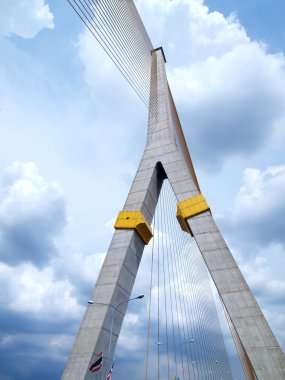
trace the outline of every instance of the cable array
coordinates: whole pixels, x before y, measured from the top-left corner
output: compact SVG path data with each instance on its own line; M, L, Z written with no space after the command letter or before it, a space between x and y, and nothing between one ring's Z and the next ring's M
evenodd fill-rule
M169 183L166 179L161 190L155 215L154 237L151 249L151 279L149 291L150 296L148 314L149 312L145 380L173 380L176 375L181 380L232 380L232 375L210 283L209 275L194 239L182 231L176 219L177 200Z
M143 102L148 106L150 89L151 65L151 51L153 47L133 0L67 0L77 14L95 38L124 76Z

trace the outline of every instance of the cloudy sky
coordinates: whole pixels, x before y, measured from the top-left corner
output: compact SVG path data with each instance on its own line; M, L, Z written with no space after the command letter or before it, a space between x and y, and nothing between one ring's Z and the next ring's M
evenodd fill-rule
M144 147L147 118L146 108L84 28L66 0L2 0L0 16L0 280L0 380L49 379L59 378L112 235L112 221L122 207ZM169 80L202 190L210 204L216 220L281 345L285 350L285 281L284 277L285 257L285 160L284 156L285 124L285 5L283 0L268 1L246 0L137 0L137 4L154 46L164 46ZM128 316L126 323L133 327L139 319L133 310ZM126 337L119 343L126 348Z

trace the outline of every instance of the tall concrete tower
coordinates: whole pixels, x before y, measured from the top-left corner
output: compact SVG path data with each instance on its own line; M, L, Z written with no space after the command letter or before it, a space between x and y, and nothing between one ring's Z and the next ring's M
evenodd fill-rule
M162 47L152 51L151 83L147 143L135 177L123 209L119 214L115 226L115 231L108 252L92 294L92 299L96 300L96 304L88 306L61 380L87 380L89 367L94 362L101 351L113 355L124 317L127 305L124 301L130 297L145 245L149 242L152 236L150 225L153 218L160 190L164 179L168 179L177 198L177 218L182 228L194 237L217 289L236 343L247 379L270 380L285 380L284 356L264 316L213 219L208 204L201 193L166 77L165 58ZM103 373L106 378L107 367Z
M247 380L285 380L285 367L284 356L265 318L227 246L212 217L210 209L200 190L199 186L168 83L165 68L165 56L162 48L154 49L135 6L133 0L67 0L143 101L149 107L147 140L144 152L125 204L116 221L114 234L91 298L97 302L88 306L62 377L63 380L87 380L90 366L102 351L106 360L113 356L127 306L127 301L130 297L145 246L152 237L151 225L163 181L167 178L177 199L177 218L182 230L192 235L196 242L219 294L226 317L237 347ZM108 368L104 368L91 376L96 379L105 379ZM146 81L150 83L150 89L143 86Z

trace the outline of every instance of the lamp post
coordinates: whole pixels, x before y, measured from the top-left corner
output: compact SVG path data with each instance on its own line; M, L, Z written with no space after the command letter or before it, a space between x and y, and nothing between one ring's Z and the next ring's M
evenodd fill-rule
M100 302L92 301L94 300L88 300L88 304L91 305L103 305L108 307L110 306L114 309L111 309L111 327L109 340L108 357L108 361L110 361L110 357L111 341L113 332L113 328L114 316L115 312L118 311L119 307L122 305L131 301L140 299L144 298L144 294L141 294L136 297L129 299L125 300L121 302L115 307L113 305Z

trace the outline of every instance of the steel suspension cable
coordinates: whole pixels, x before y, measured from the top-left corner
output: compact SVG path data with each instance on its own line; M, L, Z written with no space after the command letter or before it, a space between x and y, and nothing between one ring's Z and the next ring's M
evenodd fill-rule
M159 203L158 208L158 220L157 231L158 235L157 244L157 364L158 362L157 369L157 374L158 380L160 379L160 344L161 346L160 337L160 264L160 236L161 232L160 230L161 226L160 219L160 212L161 206Z
M146 380L149 376L148 369L157 370L156 379L174 379L170 372L174 370L176 375L185 380L218 380L230 371L227 356L220 329L219 321L212 297L212 293L205 265L194 241L188 234L182 232L175 218L177 202L168 181L164 180L155 214L155 237L152 248L152 255L150 295L147 346L146 373ZM156 351L150 351L150 343L154 337L156 341ZM150 352L152 360L156 359L157 365L150 365L149 360ZM156 324L151 323L151 313L156 320ZM153 291L157 300L157 304L153 303ZM151 334L150 329L156 329L155 334ZM165 353L167 357L167 364L164 358ZM188 364L190 365L188 373Z
M175 242L180 242L178 250L179 256L175 257L178 264L178 273L181 272L180 282L181 284L180 291L182 296L185 295L186 287L186 273L184 269L186 268L186 261L189 242L191 242L192 247L196 247L193 253L195 252L196 262L199 256L198 262L191 263L192 271L196 278L196 283L200 283L204 287L194 287L196 294L200 299L200 303L195 302L194 307L198 306L198 311L202 326L204 326L202 332L200 328L200 341L204 341L203 358L202 356L203 362L200 367L204 370L200 375L202 379L208 378L220 379L220 376L224 373L230 373L227 356L220 329L220 325L214 302L210 302L213 296L211 288L208 279L208 274L197 247L188 234L182 233L182 239L179 239L179 234L177 234L180 229L175 228L174 223L171 228L175 233L173 237ZM220 359L216 365L215 374L211 374L209 366L213 367L216 358ZM181 310L187 314L187 308L189 308L189 303L184 302L184 306ZM188 257L190 264L193 260L191 261L192 253ZM186 326L190 326L185 317ZM207 352L208 360L204 357ZM170 220L174 221L175 217ZM226 367L223 363L227 363Z
M181 271L178 266L179 257L181 253L181 238L180 240L181 234L179 237L177 231L177 226L176 224L177 222L173 216L174 216L172 210L170 210L170 213L169 218L171 222L172 226L172 230L174 233L174 249L173 251L175 255L174 262L175 271L176 275L178 287L179 301L182 324L183 337L184 339L183 346L185 349L186 355L186 359L188 374L189 379L190 377L190 370L189 361L188 348L186 336L186 332L185 325L189 331L187 324L185 320L185 306L184 301L182 295L183 294L182 290L182 286Z
M125 33L125 28L123 24L118 24L117 19L114 15L114 9L109 5L111 2L110 0L107 7L104 0L101 0L101 2L94 2L94 0L83 0L85 3L88 2L94 20L96 17L96 11L98 11L97 18L99 25L100 25L99 30L105 35L106 30L106 35L110 38L112 46L115 46L119 56L127 62L132 63L132 58L131 60L130 53L131 49L129 45L129 39L125 38L128 36L122 34L122 29ZM139 84L142 79L141 76L141 71L136 71L135 78L136 84L140 85ZM116 39L113 38L114 30L116 30ZM121 8L117 8L116 13L118 16L119 9ZM118 39L117 36L123 37Z
M151 57L152 44L141 20L137 10L132 0L112 0L108 1L104 0L67 0L74 10L115 64L145 104L148 105L149 98Z
M173 300L174 288L173 283L174 285L174 279L172 279L171 275L170 264L171 266L170 259L170 236L168 233L166 236L166 252L167 264L168 276L170 292L170 309L171 313L172 331L173 344L174 352L175 367L175 371L176 375L178 373L177 354L177 347L174 323L174 319Z
M198 374L200 371L202 375L203 376L205 377L205 373L203 373L205 370L205 355L204 348L203 350L201 343L200 345L201 339L199 335L198 336L198 340L196 336L195 341L197 339L197 345L196 343L197 349L196 358L200 359L195 361L194 362L193 369L196 368ZM194 301L191 306L191 310L195 313L196 319L198 319L198 310L201 302L196 290L197 286L194 286L194 288L192 292L194 296ZM186 254L185 260L185 264L184 264L188 271L188 277L192 278L193 284L195 280L195 285L199 283L194 273L189 272L189 263L187 266L187 256L190 261L194 260L193 259L189 254L189 249L187 253L187 251L184 246L184 251ZM189 234L185 234L184 237L184 244L187 245L188 235ZM199 327L195 330L199 334L200 334L199 325L199 323L197 327ZM191 255L192 257L192 251L191 253L190 251Z
M188 345L190 341L190 352L191 358L194 350L196 358L196 346L198 345L193 345L190 338L190 332L192 328L193 330L193 325L190 319L190 315L194 313L195 309L189 307L189 302L186 287L187 281L186 274L187 266L185 260L183 260L183 254L185 251L186 242L193 239L187 234L181 231L180 227L178 225L176 218L172 218L173 222L173 229L175 232L175 241L179 241L180 243L177 259L178 271L180 274L181 292L183 301L185 317L187 331L188 337ZM195 362L192 358L191 362L193 368L193 372L194 378L199 375L200 369L201 366L196 365L197 361ZM173 206L173 214L175 215L176 211L176 201Z
M90 25L97 36L100 39L114 59L121 65L121 68L130 81L133 80L133 85L140 91L142 96L146 99L146 94L143 94L143 90L139 88L140 84L136 77L130 69L129 71L129 65L128 58L123 55L120 48L119 50L116 42L112 36L112 30L105 27L101 18L95 16L100 16L101 11L96 15L93 9L87 4L96 4L95 6L98 11L102 9L98 8L101 6L99 2L95 3L88 0L72 0L77 6L80 10L82 14Z
M197 371L201 372L201 376L209 378L207 371L208 367L208 361L207 357L208 353L208 345L205 339L205 336L202 328L203 324L204 316L201 310L200 294L197 286L195 286L193 290L194 299L191 303L191 308L195 313L196 319L200 321L197 325L196 331L198 335L196 336L195 341L197 338L197 350L199 361L199 365L197 365ZM195 279L195 284L199 284L201 279L197 276L197 272L194 270L195 266L193 262L193 252L191 251L192 258L188 254L188 266L187 264L188 272L188 276L189 276ZM200 363L201 360L201 365Z
M150 326L151 316L152 296L153 274L154 255L155 239L156 234L155 233L155 222L156 218L154 214L153 223L153 236L152 241L151 260L151 269L150 280L149 297L149 301L148 320L148 326L147 339L146 358L145 376L145 380L148 380L148 374L149 356L150 336Z
M173 208L170 216L169 217L169 221L171 221L171 231L175 231L175 235L173 236L173 240L177 246L177 242L180 242L180 246L175 248L176 253L176 257L174 261L175 262L180 260L183 243L179 237L182 233L178 224L175 217L174 217L176 213L176 206L177 202L174 197L173 192L170 186L170 184L168 187L169 197L172 197L173 201ZM196 363L191 360L191 362L193 366L193 374L196 379L196 375L199 376L199 367ZM178 276L179 271L180 269L182 273L182 270L181 265L179 269L177 265L176 272L176 280L180 277L179 283L181 284L181 288L179 292L182 293L182 288L183 280L181 276ZM181 307L182 315L187 313L185 311L186 309L186 303L184 303L184 308L182 309ZM189 325L185 317L188 334L189 337ZM183 346L185 346L185 343L186 337L184 333L184 342ZM188 356L188 350L186 350L187 358ZM191 314L193 314L194 310L191 310ZM187 349L187 345L185 348ZM189 361L188 359L188 363L189 365ZM195 371L197 370L198 372ZM188 374L189 376L189 371Z
M191 358L196 357L197 356L196 351L196 346L198 345L194 345L191 338L196 335L192 331L195 331L193 324L190 317L191 313L193 315L196 309L189 307L189 300L188 293L186 287L188 280L186 274L187 267L187 263L184 257L185 249L189 235L179 231L180 235L182 233L182 238L180 254L179 253L178 262L179 270L182 274L181 279L182 289L182 293L185 300L184 306L187 329L188 329L188 343L190 343L190 352ZM194 379L198 376L199 378L200 366L192 365L193 371ZM178 237L178 230L176 227L176 240ZM195 362L192 358L191 362ZM199 348L199 344L197 348ZM194 351L192 354L192 350ZM193 355L195 352L195 356ZM197 364L197 359L196 362ZM191 330L191 334L190 333Z
M200 304L194 304L195 309L196 307L198 318L199 318L201 322L198 326L198 328L201 344L204 362L204 371L209 372L208 369L210 353L209 350L210 345L206 335L205 334L205 314L203 311L203 303L198 303ZM199 268L199 272L197 268L197 263L193 262L193 260L190 261L191 267L191 269L196 279L197 283L199 283L200 284L202 279L200 275L200 265ZM200 287L197 287L195 291L197 299L201 299L201 294ZM207 376L211 378L211 376L207 375Z
M205 342L206 346L206 350L208 359L207 363L207 367L209 367L209 365L213 367L213 365L216 361L216 358L215 345L212 338L211 340L208 333L207 335L207 331L210 331L213 327L213 315L211 315L211 322L212 326L210 326L210 322L209 309L208 307L209 303L203 302L202 305L200 312L203 317L201 325L202 329L202 337ZM204 274L203 278L205 276L205 272L201 266L199 268L199 272L197 266L196 267L195 265L194 270L197 274L198 277L201 281L202 273ZM209 289L203 288L203 293L201 294L201 290L202 289L198 288L198 293L204 297L205 298L206 294L209 298ZM212 377L215 378L215 376ZM214 376L214 371L213 374Z
M146 101L142 96L139 90L134 83L132 83L126 74L124 70L117 62L115 58L112 53L112 52L109 51L108 47L104 46L104 45L100 38L96 34L96 29L89 23L88 18L86 20L84 13L85 12L81 13L76 7L77 3L76 0L67 0L70 4L79 17L88 29L108 55L113 62L118 68L121 72L125 78L134 89L143 102L147 105Z
M206 298L203 303L204 307L201 310L202 314L201 315L202 321L203 331L213 331L211 335L203 333L202 339L207 341L206 345L208 358L209 358L207 362L208 372L209 374L207 378L220 379L219 375L222 371L226 373L230 373L230 369L227 355L223 339L221 333L220 328L220 324L214 302L206 302ZM203 288L203 292L202 295L212 299L213 295L210 285L207 280L208 286ZM206 272L206 268L202 267L198 270L197 265L193 266L198 273L199 278L201 278L201 273L207 274L205 277L206 281L208 275ZM205 311L205 306L208 308ZM196 252L198 248L196 245ZM227 363L223 365L221 363ZM198 291L201 293L201 290Z
M132 63L140 64L144 68L146 67L141 61L147 57L149 62L150 58L150 46L148 49L146 55L145 46L145 41L141 38L142 34L138 35L138 28L136 28L135 22L130 16L130 11L126 7L127 1L119 1L116 6L116 0L114 0L107 2L104 0L96 4L104 4L105 12L106 10L110 16L110 12L115 6L116 10L115 14L116 18L112 18L113 21L118 21L117 25L118 27L114 29L114 23L109 22L109 26L116 41L116 43L119 43L125 52L131 59ZM125 42L127 42L130 48L126 49L124 46ZM134 59L139 52L140 56L139 60ZM121 30L124 30L125 35L121 34ZM110 6L110 2L114 5L113 8ZM123 38L118 38L119 33ZM131 53L136 53L133 57ZM143 53L141 49L140 51L139 48L143 48ZM119 14L122 17L118 17ZM127 35L128 39L125 39ZM91 1L94 3L94 0ZM136 37L136 40L133 39ZM130 2L127 3L130 4ZM132 31L132 33L129 32Z
M178 333L179 347L181 362L183 379L185 380L185 372L183 356L182 345L183 344L181 338L181 329L180 316L178 308L178 303L177 299L179 295L179 293L177 287L177 282L175 278L174 285L174 297L175 301L176 313L178 329ZM174 277L176 278L175 275L175 266L174 261L176 259L172 256L174 256L173 251L174 250L170 249L170 255L172 271ZM170 223L171 219L171 215L168 215L167 220L168 227L168 231L171 231ZM168 201L170 201L169 196L169 192L168 195Z
M162 245L163 273L164 296L165 315L166 325L166 337L167 357L167 368L168 380L170 380L170 367L169 350L169 346L168 325L168 309L167 305L166 284L166 267L165 260L166 262L165 256L166 252L165 251L165 233L163 233L162 236ZM163 203L162 209L163 213L161 218L162 220L162 224L165 225L165 218L166 220L165 213L165 207ZM165 186L163 186L162 191L162 199L165 200Z

